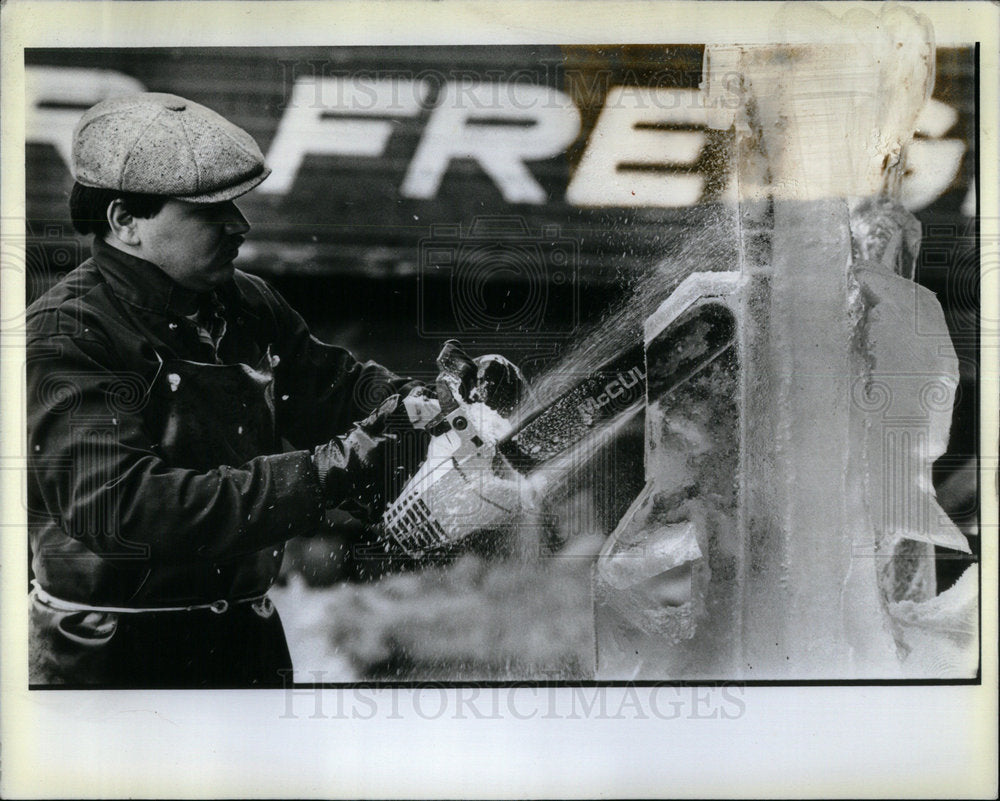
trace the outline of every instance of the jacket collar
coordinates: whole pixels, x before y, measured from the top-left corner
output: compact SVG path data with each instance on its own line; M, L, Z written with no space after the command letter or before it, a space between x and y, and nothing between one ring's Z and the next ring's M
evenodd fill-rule
M166 312L186 316L196 311L203 296L178 284L155 264L126 253L95 237L92 248L93 258L112 291L121 299L135 306L158 313Z

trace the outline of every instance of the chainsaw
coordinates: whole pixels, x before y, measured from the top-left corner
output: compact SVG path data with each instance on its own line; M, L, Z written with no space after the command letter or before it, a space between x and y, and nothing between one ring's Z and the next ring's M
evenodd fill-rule
M499 534L517 524L526 503L526 492L535 474L601 426L622 413L634 411L645 403L647 387L646 350L640 343L607 361L545 405L530 412L505 418L485 403L464 403L457 392L437 392L441 410L425 427L431 437L426 459L385 511L381 521L380 543L391 553L396 552L420 563L456 552L474 536L484 532ZM735 333L731 318L705 307L677 321L657 345L656 374L648 379L658 387L658 395L680 387L733 345Z

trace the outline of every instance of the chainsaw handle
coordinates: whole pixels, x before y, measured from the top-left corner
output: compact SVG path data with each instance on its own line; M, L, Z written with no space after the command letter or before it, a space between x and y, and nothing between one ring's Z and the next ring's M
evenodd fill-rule
M470 384L475 381L477 366L475 362L462 348L459 341L452 339L446 341L435 361L439 371L435 384L436 393L444 416L459 408L460 401L464 400Z

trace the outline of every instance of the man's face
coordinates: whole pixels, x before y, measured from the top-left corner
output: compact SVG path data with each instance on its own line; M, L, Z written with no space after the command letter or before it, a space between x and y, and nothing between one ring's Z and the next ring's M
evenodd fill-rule
M196 292L206 292L228 280L234 274L232 263L250 226L234 203L230 201L214 204L195 204L169 198L158 214L148 219L135 218L136 230L140 238L139 253L140 257L158 266L179 284Z

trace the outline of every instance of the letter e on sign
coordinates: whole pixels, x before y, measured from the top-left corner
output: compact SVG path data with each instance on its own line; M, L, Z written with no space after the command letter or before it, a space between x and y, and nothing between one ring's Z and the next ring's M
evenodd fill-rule
M705 127L705 110L698 90L616 86L610 89L604 106L567 191L566 201L577 206L614 206L681 207L693 205L701 198L705 180L703 175L689 171L699 157L706 140Z

